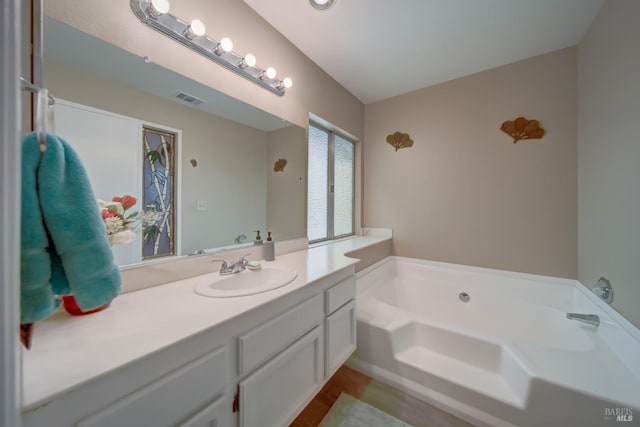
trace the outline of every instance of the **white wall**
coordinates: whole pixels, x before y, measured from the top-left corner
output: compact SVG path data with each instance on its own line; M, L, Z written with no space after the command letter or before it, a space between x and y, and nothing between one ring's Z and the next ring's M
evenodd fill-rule
M95 197L109 202L115 196L131 195L139 200L133 210L138 211L142 208L142 160L141 137L143 123L130 117L114 114L82 105L68 102L58 97L54 107L55 133L74 145L74 149L78 153L89 176ZM126 265L142 261L142 237L138 228L136 240L126 245L117 245L112 248L115 264Z
M524 272L575 278L577 271L577 133L576 85L577 49L568 48L423 89L366 106L364 157L364 224L368 227L388 227L394 230L393 253L397 255ZM538 120L547 132L543 139L513 143L511 138L500 130L501 123L519 116ZM395 151L385 138L396 131L409 133L414 141L413 147Z
M592 287L600 276L608 277L615 290L614 308L640 328L640 56L640 3L636 0L607 0L579 47L579 229L578 279Z

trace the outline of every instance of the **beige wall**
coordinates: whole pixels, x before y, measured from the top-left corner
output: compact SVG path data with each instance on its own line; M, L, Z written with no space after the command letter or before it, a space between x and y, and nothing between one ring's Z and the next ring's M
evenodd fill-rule
M306 131L296 125L268 133L269 144L267 168L267 230L272 231L272 237L277 241L304 236L306 236L307 143ZM274 163L283 157L288 162L282 172L273 171Z
M636 19L640 16L640 3L636 0L607 0L579 47L579 238L578 279L592 287L600 276L608 278L616 291L613 307L640 328L640 198L640 57L639 53L640 27Z
M397 255L564 277L575 278L577 271L577 86L576 82L577 48L569 48L423 89L365 106L364 182L363 199L364 223L366 227L391 227L394 233L393 253ZM499 129L502 122L519 116L538 120L548 132L542 140L522 141L516 144ZM408 132L414 141L414 147L395 151L384 139L395 131Z

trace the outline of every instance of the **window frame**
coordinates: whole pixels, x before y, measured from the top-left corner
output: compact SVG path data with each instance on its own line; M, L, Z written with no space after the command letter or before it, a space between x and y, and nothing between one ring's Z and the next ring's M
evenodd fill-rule
M327 185L326 189L327 201L327 222L326 237L310 240L308 244L312 244L345 238L355 235L356 191L356 141L341 132L333 130L316 122L310 121L309 128L313 127L324 132L328 135L327 162ZM334 216L335 212L335 140L336 136L350 143L353 149L353 157L351 170L352 174L351 222L352 227L350 232L334 236L335 226ZM309 195L307 186L307 209L309 209ZM308 226L309 212L307 212L307 228ZM309 163L313 160L308 156Z

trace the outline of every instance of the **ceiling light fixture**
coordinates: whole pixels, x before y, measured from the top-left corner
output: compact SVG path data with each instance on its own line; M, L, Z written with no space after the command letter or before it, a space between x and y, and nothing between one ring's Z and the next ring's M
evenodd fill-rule
M336 0L309 0L310 3L312 7L318 10L326 10L333 6L335 4Z
M256 57L249 53L243 56L233 51L233 43L230 38L224 37L217 41L206 35L206 27L202 21L195 19L189 23L169 13L169 0L129 0L133 12L143 23L170 38L193 50L239 75L280 96L284 95L285 90L292 86L292 78L277 79L275 69L271 67L263 69L256 65ZM316 0L322 3L331 3L335 0Z

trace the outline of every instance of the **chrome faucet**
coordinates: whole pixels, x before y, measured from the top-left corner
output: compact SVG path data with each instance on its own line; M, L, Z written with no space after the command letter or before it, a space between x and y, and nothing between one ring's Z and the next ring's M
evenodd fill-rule
M249 262L246 257L252 254L245 254L237 261L230 265L228 265L226 261L221 259L215 259L210 262L221 262L222 264L219 272L221 276L222 275L227 275L239 273L245 270Z
M595 326L599 326L600 322L600 319L598 315L592 314L567 313L566 317L571 320L575 320L589 324Z

